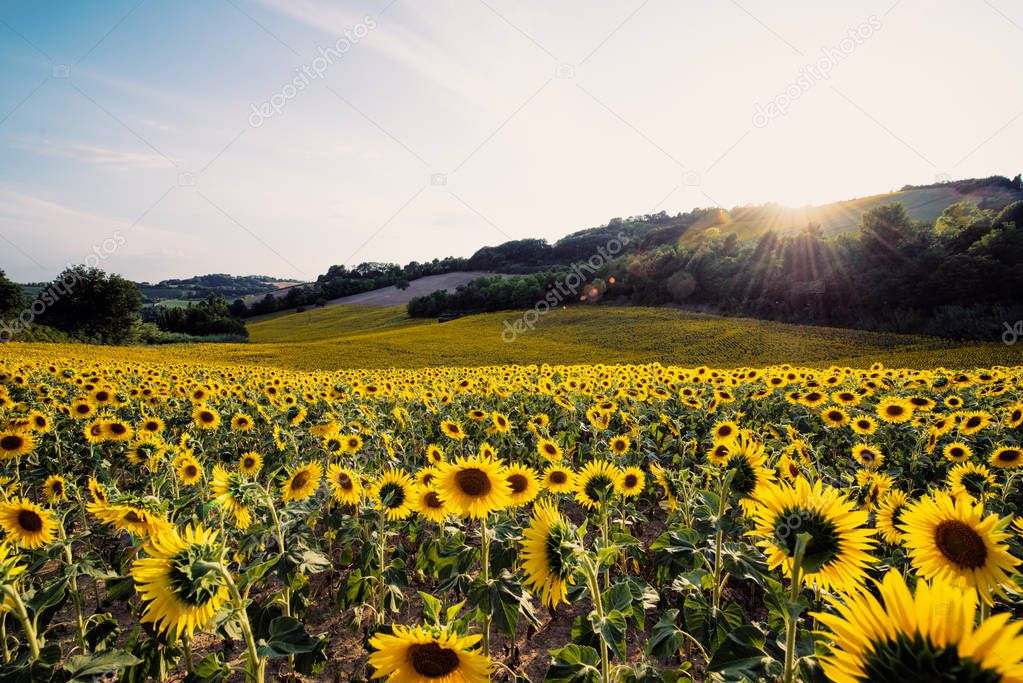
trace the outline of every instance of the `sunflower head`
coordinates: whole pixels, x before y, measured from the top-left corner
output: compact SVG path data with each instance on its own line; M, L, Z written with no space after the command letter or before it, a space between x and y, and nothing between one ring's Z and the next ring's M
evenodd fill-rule
M523 532L524 539L520 541L520 559L525 575L524 584L539 595L544 604L554 608L560 602L567 601L567 586L573 584L579 548L578 534L574 527L561 516L556 507L548 503L539 503L534 508L530 524Z
M615 495L618 477L622 474L611 463L601 460L592 460L582 467L576 476L576 501L584 507L590 510L599 510L609 503Z
M986 619L976 626L977 596L944 582L917 580L915 592L910 591L902 575L891 569L877 586L879 598L869 591L850 593L843 598L827 597L833 612L811 614L829 630L821 634L832 641L829 654L819 659L825 675L833 681L967 681L978 683L1017 680L1023 668L1023 642L1018 624L1010 623L1005 613Z
M812 485L802 476L791 483L766 483L758 489L752 514L756 527L752 534L763 539L757 543L766 551L770 568L781 566L784 576L791 576L800 537L805 533L808 538L801 566L809 584L824 589L852 590L859 587L873 558L869 554L875 544L871 537L875 531L866 527L868 512L854 510L854 503L835 489L825 486L819 481Z
M419 626L411 628L397 625L392 627L392 633L379 633L370 638L369 644L373 651L369 657L369 664L375 671L373 678L384 678L393 682L417 683L428 681L470 683L485 683L490 680L492 665L489 658L473 647L480 641L481 635L459 636L446 630L430 630Z
M52 512L41 507L25 498L14 498L0 505L0 525L7 534L8 540L23 548L30 550L37 549L54 541L57 522Z
M187 527L180 533L171 527L152 537L146 548L147 557L136 560L130 570L138 592L145 606L142 619L174 638L204 629L227 600L229 593L224 577L218 568L223 552L215 531L207 530L201 526Z
M323 467L318 461L296 467L281 485L282 500L285 502L300 501L310 498L317 490L323 477Z
M440 473L437 478L436 485L438 492L446 503L457 515L479 519L489 516L493 512L507 507L511 502L512 487L505 476L504 469L499 461L481 455L469 458L459 458L440 467Z

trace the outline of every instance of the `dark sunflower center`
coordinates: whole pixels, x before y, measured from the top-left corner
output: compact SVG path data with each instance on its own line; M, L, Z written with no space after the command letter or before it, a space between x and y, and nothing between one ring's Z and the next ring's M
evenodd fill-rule
M960 447L952 447L949 451L950 455L954 458L961 458L964 454L964 450Z
M212 413L204 411L200 413L200 420L205 423L212 423L215 419Z
M935 532L935 542L942 554L950 561L963 569L976 569L984 566L987 558L987 549L983 539L974 529L965 523L957 520L945 520L937 525Z
M0 439L0 448L10 451L17 450L21 448L24 442L23 437L16 435L8 435Z
M876 683L904 683L909 680L915 683L996 683L1003 678L997 671L982 668L976 661L961 658L954 643L943 648L935 646L917 634L911 637L901 633L897 638L875 643L871 652L867 653L864 660L862 679Z
M891 405L886 408L886 414L894 417L901 416L904 412L904 408L899 405Z
M1014 462L1020 458L1020 451L1013 449L1006 449L1001 451L1000 451L997 457L999 461L1006 462Z
M438 644L432 642L424 644L420 643L409 646L407 656L414 670L420 675L430 679L444 677L459 669L459 658L457 652L442 647Z
M185 473L187 478L191 478L197 476L197 468L193 465L188 465L185 469Z
M336 477L336 482L338 486L342 489L346 490L350 490L354 484L351 479L345 472L340 472Z
M118 435L123 435L127 430L124 424L118 423L110 423L110 430L113 434Z
M255 465L255 460L252 458L246 458L244 461L244 467L248 469L254 467Z
M52 484L52 490L54 496L62 496L64 488L62 482L57 481Z
M349 448L355 448L359 446L359 442L358 439L352 438L348 440L348 444Z
M971 417L966 421L965 426L972 429L978 427L981 423L981 419L978 417Z
M86 404L81 404L75 407L76 413L83 414L87 414L91 412L91 407Z
M308 482L310 477L309 472L303 471L296 474L292 480L291 487L292 490L298 490L303 488Z
M516 473L508 477L508 481L512 488L512 492L516 494L521 493L528 488L528 481L526 477L521 474Z
M476 497L483 496L487 494L491 491L492 485L488 474L482 470L475 468L467 468L456 473L455 478L456 483L462 492L469 496Z
M726 438L732 434L732 428L729 426L722 426L718 431L718 436L721 438Z
M29 533L35 533L41 531L43 527L43 521L40 515L34 511L25 509L18 512L18 524L20 528Z
M624 479L625 487L630 489L635 487L638 483L638 477L634 474L627 474Z
M555 485L559 485L563 484L567 482L568 478L565 472L558 470L552 472L549 476L549 481Z
M774 536L789 557L795 556L798 535L805 533L810 535L804 555L802 567L807 572L816 572L836 558L840 550L840 536L833 522L816 510L809 510L796 508L785 510L775 518Z
M443 504L436 492L430 490L424 497L424 501L428 507L438 509L443 507Z
M123 519L130 523L140 523L144 521L142 517L138 513L134 511L129 511L124 515Z
M555 446L552 444L545 444L544 448L545 452L549 455L555 455L557 451Z
M828 416L831 421L842 421L843 415L836 411L828 412Z
M404 503L406 498L404 488L393 482L389 482L380 487L379 495L382 506L389 509L393 509L401 507Z
M862 462L868 463L873 462L876 458L876 454L872 451L868 449L865 449L860 452L860 458Z

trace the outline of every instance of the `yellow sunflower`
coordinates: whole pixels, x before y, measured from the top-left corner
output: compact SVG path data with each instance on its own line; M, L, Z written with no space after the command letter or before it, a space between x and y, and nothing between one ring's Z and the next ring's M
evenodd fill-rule
M634 497L639 495L644 489L646 480L644 472L640 468L633 466L629 466L624 469L616 482L618 494L624 497Z
M426 455L429 462L434 465L438 465L446 461L446 456L443 449L439 445L431 444L426 447Z
M544 605L554 608L561 602L567 602L567 586L574 584L575 558L576 553L574 531L551 503L541 502L534 507L530 524L523 531L523 538L520 542L520 562L525 573L523 584L533 592L538 593Z
M853 458L857 463L865 467L873 469L880 467L883 463L885 459L884 454L876 447L866 444L861 443L853 446L852 452Z
M152 537L146 547L147 557L136 559L130 571L145 607L141 619L175 639L183 635L190 636L197 630L204 630L230 596L223 576L217 571L209 569L206 565L220 561L222 550L217 540L217 532L200 526L187 526L181 534L172 528Z
M726 442L738 436L740 430L738 425L735 421L729 420L716 422L711 429L711 437L714 442Z
M568 467L557 465L550 465L544 470L543 479L543 484L544 488L553 493L568 493L574 490L575 482L575 473Z
M194 410L192 414L192 418L195 425L204 430L212 430L218 428L221 423L221 418L218 412L214 409L204 405L199 405Z
M30 431L24 430L12 430L8 429L0 432L0 460L10 460L32 452L36 446L35 436Z
M486 683L490 681L492 666L489 658L473 647L482 639L480 635L459 636L446 630L438 631L417 626L412 628L395 624L390 634L379 633L368 639L372 651L367 662L374 670L373 678L386 679L386 683Z
M868 591L849 594L842 599L826 597L835 612L810 614L829 630L819 634L833 641L827 654L819 659L824 673L834 683L860 683L866 681L902 681L906 683L929 681L1017 681L1023 681L1023 638L1019 634L1023 623L1010 621L1010 612L1004 612L983 620L975 626L978 606L975 594L941 582L916 581L915 593L911 592L901 574L890 569L878 585L880 600Z
M590 510L599 510L613 499L621 472L612 463L602 460L594 460L587 463L579 471L576 476L575 489L575 499L581 505Z
M243 475L252 476L258 473L262 467L263 459L259 453L254 451L250 451L243 454L239 459L239 470Z
M959 463L967 461L972 457L973 453L972 449L967 444L960 442L954 442L945 446L943 450L943 454L946 459L952 462Z
M898 489L891 489L881 497L877 508L875 524L882 539L887 543L894 546L900 544L903 535L899 527L902 515L908 506L910 499L906 493Z
M55 504L67 499L66 481L61 475L50 475L43 484L43 493L51 504Z
M837 407L825 408L821 414L821 418L827 428L835 428L844 426L850 422L850 418L848 414L844 409Z
M370 492L372 497L376 502L377 508L383 510L386 517L389 521L398 521L406 518L411 514L416 488L414 481L407 473L391 468L378 477Z
M985 501L996 496L998 487L996 479L987 467L973 463L957 464L948 473L946 483L953 497L965 496L974 501Z
M907 422L912 418L913 410L913 405L907 400L897 397L888 397L881 400L876 407L876 414L882 420L889 423L898 424Z
M0 525L7 534L7 539L23 548L31 550L37 549L54 541L57 522L52 512L47 510L25 498L15 498L0 504Z
M461 426L456 422L449 420L443 420L440 425L441 431L444 435L453 440L460 440L465 439L466 435Z
M189 454L185 454L178 458L175 464L175 472L181 482L186 485L194 485L203 477L203 471L201 466L196 458Z
M792 483L764 483L756 493L757 502L751 513L756 527L751 534L762 539L756 544L765 550L771 570L781 566L784 577L791 578L798 536L805 533L811 535L804 556L801 570L808 584L823 590L853 591L859 588L874 560L871 554L877 542L871 536L876 532L866 526L869 515L867 511L856 511L854 503L836 489L825 486L819 481L812 485L801 476Z
M283 502L301 501L310 498L318 490L323 474L323 466L317 462L312 462L298 467L292 471L285 481L281 484L282 498Z
M945 492L937 491L933 497L925 497L911 504L902 516L903 539L914 568L927 580L938 579L950 582L961 588L974 588L985 602L992 604L991 593L1004 594L1003 586L1013 585L1009 575L1020 561L1010 555L1008 546L1002 542L1011 536L1004 528L1009 523L995 514L984 516L982 504L974 504L966 496L955 499Z
M237 527L243 531L251 525L251 514L245 501L245 495L242 489L243 481L239 474L229 472L218 464L213 467L210 488L214 502L233 516Z
M233 431L240 432L246 432L251 430L254 428L255 424L252 418L247 414L239 412L234 415L231 420L231 426Z
M995 449L990 456L988 461L991 466L1002 469L1014 469L1023 465L1023 449L1015 446L1003 446Z
M340 503L350 505L357 504L361 498L362 488L359 478L354 472L338 464L333 464L327 468L327 479L333 495L334 499Z
M556 462L561 460L563 456L562 450L557 443L549 439L540 438L537 443L537 451L540 456L551 462Z
M506 508L510 504L512 490L499 463L487 457L478 456L469 458L458 458L453 462L442 465L436 481L437 490L447 505L459 516L480 519L488 516L495 511Z
M992 422L992 416L985 411L961 412L958 427L959 434L968 435L972 435L982 430Z
M532 501L539 493L541 489L541 482L538 474L529 466L518 464L512 464L505 469L504 476L510 487L509 501L511 507L520 507Z
M859 435L870 435L876 432L877 428L877 421L871 416L864 415L855 418L851 421L850 426L853 432Z
M450 512L434 488L429 486L419 486L416 491L413 507L418 514L431 521L439 524L443 522Z
M612 453L616 455L624 455L631 449L631 442L628 436L624 435L619 435L611 438L609 442L609 447Z

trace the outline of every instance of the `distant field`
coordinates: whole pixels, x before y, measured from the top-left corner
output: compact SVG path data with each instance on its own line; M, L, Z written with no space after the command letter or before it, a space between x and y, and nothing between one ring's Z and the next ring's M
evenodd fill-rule
M573 308L557 310L540 319L535 329L508 343L502 340L505 320L514 322L521 313L504 312L466 317L446 323L408 318L402 307L338 306L279 316L249 326L252 343L180 345L157 347L67 347L66 353L113 359L180 362L249 363L304 370L399 367L470 366L505 364L582 364L659 363L686 366L740 367L789 363L813 366L842 365L865 367L878 360L889 366L965 368L1023 364L1023 344L1007 346L999 342L959 344L931 338L782 324L748 319L723 318L660 308L624 307ZM50 345L10 344L9 352L50 355L56 351Z

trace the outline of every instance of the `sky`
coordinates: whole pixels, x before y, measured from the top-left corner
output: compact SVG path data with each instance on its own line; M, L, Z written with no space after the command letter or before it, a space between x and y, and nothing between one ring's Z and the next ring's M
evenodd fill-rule
M0 9L0 267L16 282L50 280L69 263L88 263L142 282L218 271L310 280L333 265L471 255L479 247L527 237L556 238L619 216L774 201L793 206L823 203L949 179L1018 174L1023 168L1023 88L1017 87L1023 4L1009 0L868 0L850 4L795 0L332 0L1 0Z

